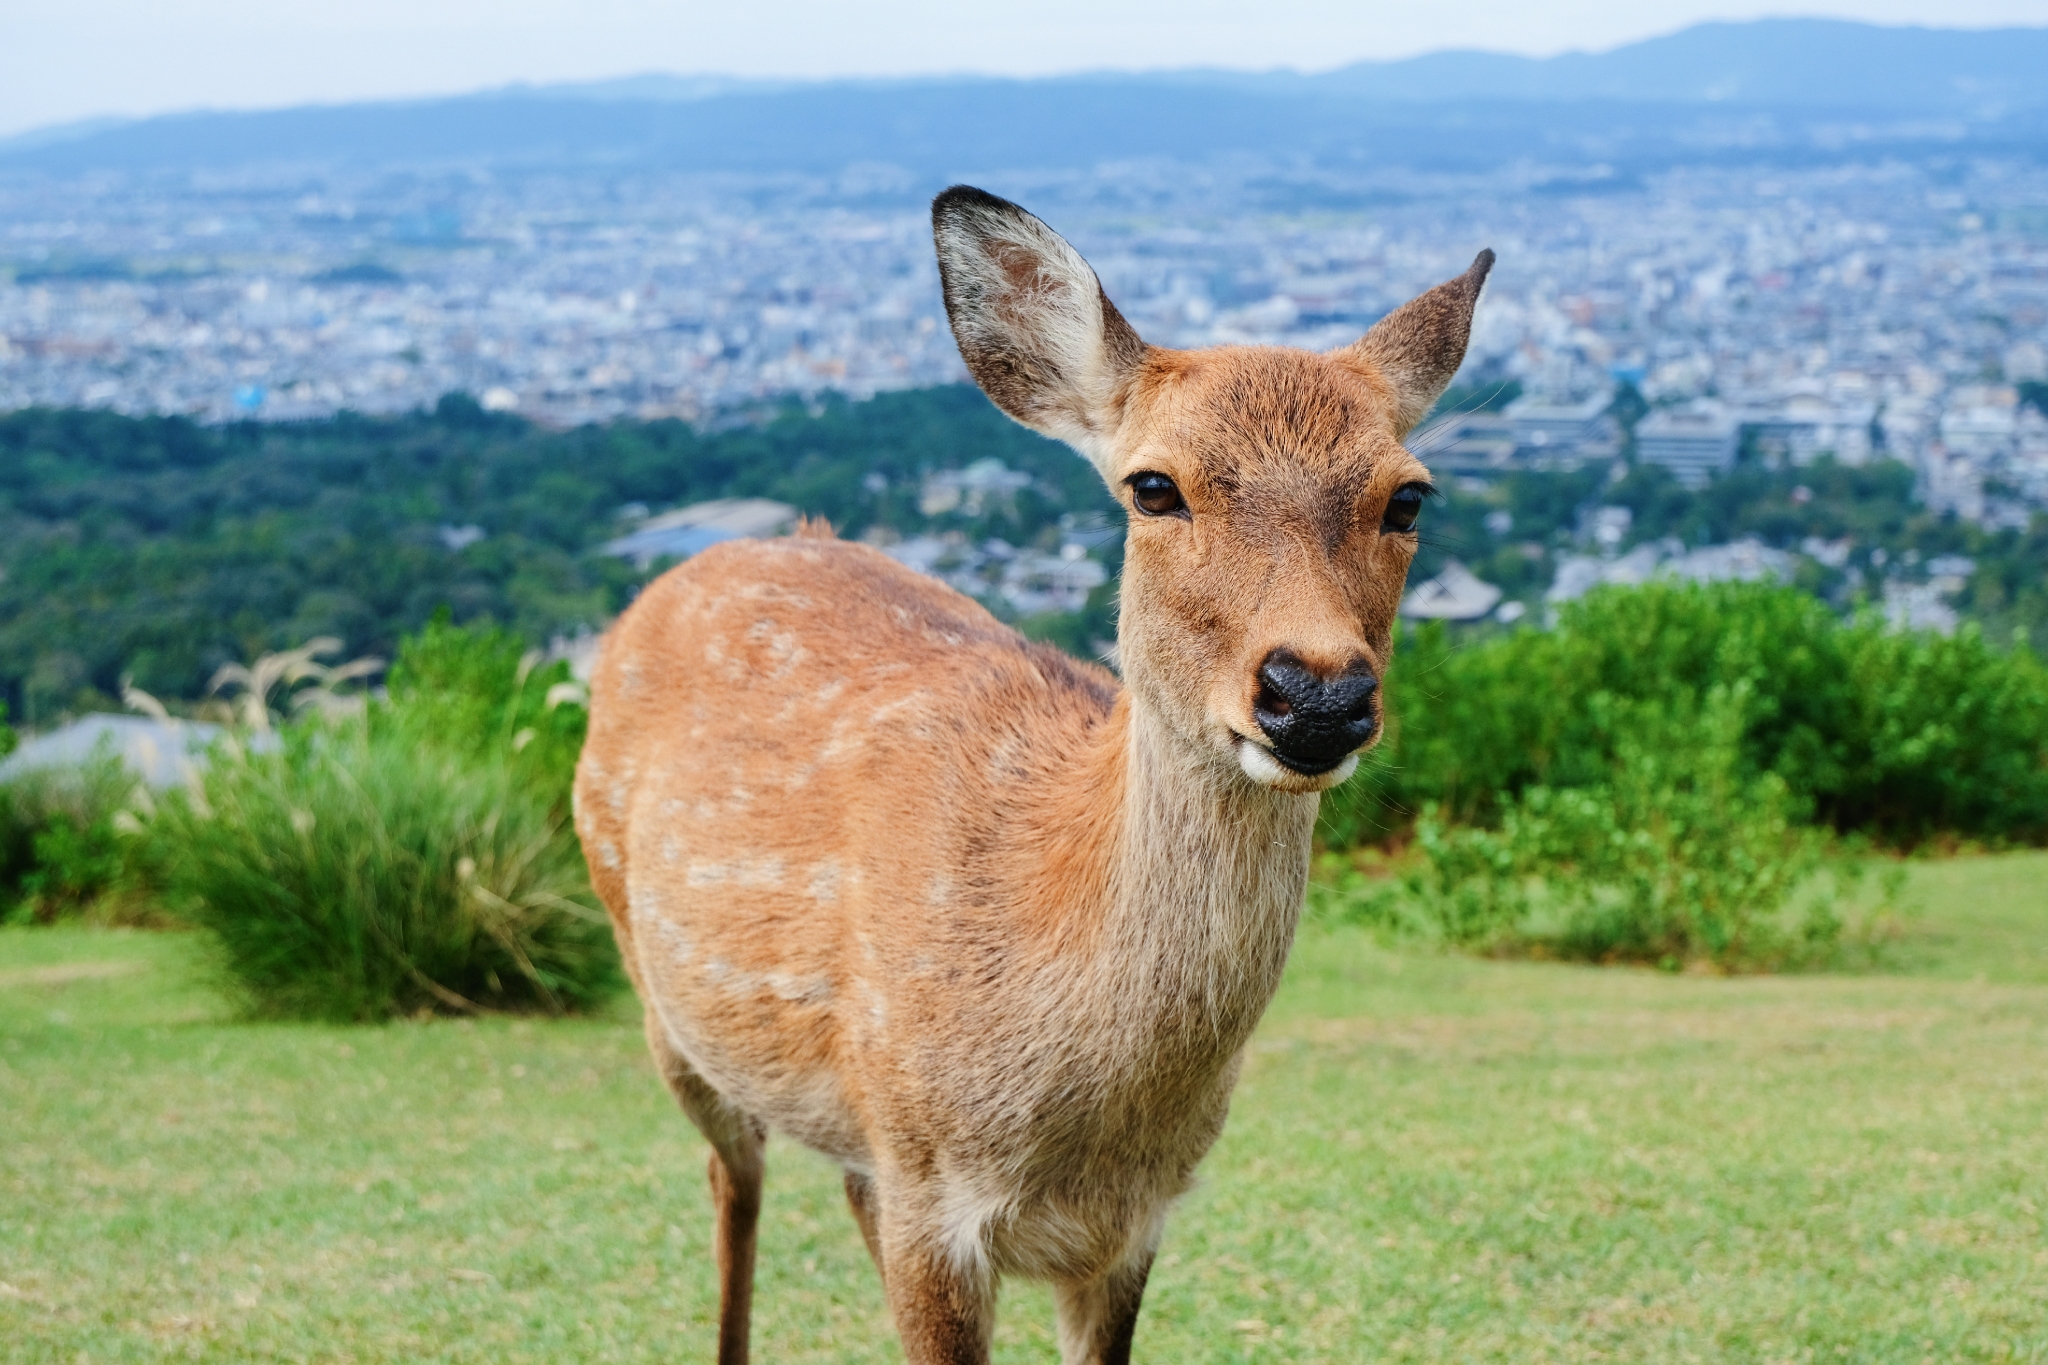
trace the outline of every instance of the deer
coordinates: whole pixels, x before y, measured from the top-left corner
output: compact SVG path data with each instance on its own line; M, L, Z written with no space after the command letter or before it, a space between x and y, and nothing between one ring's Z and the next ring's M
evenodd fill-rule
M1089 459L1128 514L1114 672L1025 639L968 596L809 521L788 537L716 544L650 582L608 633L590 683L589 731L574 781L575 825L643 1012L657 1071L709 1145L721 1365L746 1362L766 1138L773 1129L834 1161L910 1365L986 1363L1003 1276L1050 1282L1064 1365L1127 1363L1143 1293L1168 1212L1221 1132L1248 1040L1278 988L1303 901L1320 793L1347 779L1384 728L1384 672L1431 475L1403 443L1461 367L1491 251L1330 353L1249 344L1177 351L1142 342L1074 247L1022 207L970 186L953 186L931 208L944 303L965 367L998 409Z

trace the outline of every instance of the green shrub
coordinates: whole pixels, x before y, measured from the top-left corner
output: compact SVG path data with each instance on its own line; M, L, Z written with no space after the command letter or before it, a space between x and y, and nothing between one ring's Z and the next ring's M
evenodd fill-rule
M48 923L99 910L124 881L125 851L118 824L137 781L112 753L102 753L76 768L31 770L0 786L0 919L18 923Z
M1973 837L2040 842L2048 838L2048 669L2028 650L2007 654L1992 649L1975 626L1966 625L1952 636L1888 631L1870 620L1841 630L1845 740L1837 748L1827 784L1816 784L1813 794L1824 815L1845 829L1867 829L1903 839L1947 832Z
M388 701L372 710L371 723L380 733L408 733L417 742L443 749L468 761L509 766L519 780L544 795L551 806L566 814L576 761L588 726L584 689L572 680L566 661L546 663L515 634L490 626L455 626L443 615L401 644L386 681Z
M228 967L258 1013L293 1017L364 1021L421 1010L573 1010L593 1004L615 988L617 967L607 922L594 905L578 848L562 811L503 762L476 761L451 744L426 744L404 717L299 723L284 730L280 749L258 755L223 741L196 790L164 799L148 828L149 856L175 907L219 936Z
M1574 787L1531 786L1506 803L1495 828L1453 824L1433 805L1420 818L1405 872L1376 884L1356 875L1325 882L1316 892L1318 911L1464 947L1604 962L1711 963L1729 970L1810 964L1834 953L1844 925L1833 904L1860 875L1860 865L1845 858L1826 859L1819 833L1798 824L1802 804L1775 773L1743 777L1740 744L1754 700L1744 687L1716 689L1698 706L1675 710L1607 701L1620 741L1612 767L1602 781ZM1817 878L1830 862L1836 876Z
M1735 779L1747 784L1769 773L1782 782L1795 808L1839 829L1909 844L1943 832L1990 840L2048 840L2048 669L2027 649L1995 650L1970 626L1951 637L1891 631L1875 619L1839 623L1822 603L1794 589L1758 584L1659 584L1601 590L1564 607L1554 630L1526 629L1459 649L1439 622L1406 633L1393 670L1388 739L1361 777L1325 801L1322 838L1339 849L1404 832L1427 805L1448 823L1498 827L1525 792L1606 786L1642 715L1685 711L1714 687L1747 689L1741 732L1734 742Z

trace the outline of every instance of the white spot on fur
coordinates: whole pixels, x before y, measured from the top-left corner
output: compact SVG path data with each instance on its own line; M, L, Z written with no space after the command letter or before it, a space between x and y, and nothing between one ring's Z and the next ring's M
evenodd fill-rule
M873 1032L866 1041L872 1046L879 1045L887 1021L887 1004L885 996L875 986L871 980L863 976L854 978L851 983L851 993L865 1004L868 1022ZM871 960L876 956L871 950L864 955Z
M775 889L783 884L785 866L781 858L745 859L722 863L694 862L689 864L686 873L686 884L693 888L707 888L727 885L745 889Z
M833 992L830 979L822 974L799 975L781 972L758 973L739 968L723 958L713 958L704 965L704 976L714 985L727 993L744 994L768 993L784 1001L797 1004L817 1004L831 999Z
M793 631L777 630L773 621L764 620L755 623L747 632L748 641L759 648L774 665L767 674L772 678L785 677L801 665L809 656Z
M925 690L921 689L876 707L868 716L868 726L879 727L898 713L928 705L931 699Z
M823 975L797 976L781 973L768 973L763 979L769 990L785 1001L801 1004L816 1004L829 1000L833 994L830 979Z
M839 899L842 871L841 866L835 861L826 860L819 863L813 867L806 891L812 899L822 904L836 904Z
M659 948L671 965L681 966L690 962L696 953L693 942L672 919L650 915L635 914L636 926L646 933L654 946Z
M829 762L858 753L866 747L866 729L857 720L842 717L834 723L829 739L818 752L821 761Z

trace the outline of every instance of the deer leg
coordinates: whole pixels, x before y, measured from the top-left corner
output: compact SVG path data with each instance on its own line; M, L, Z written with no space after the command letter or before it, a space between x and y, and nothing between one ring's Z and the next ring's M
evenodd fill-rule
M1153 1255L1149 1249L1140 1256L1093 1282L1059 1284L1055 1288L1059 1340L1063 1365L1129 1365L1138 1314Z
M884 1260L879 1237L878 1196L874 1182L871 1177L850 1170L845 1173L844 1182L847 1199L861 1232L868 1251L879 1273L884 1271Z
M646 1025L650 1048L664 1079L684 1111L713 1148L707 1166L715 1213L714 1250L720 1285L720 1317L717 1365L747 1365L757 1229L765 1164L765 1129L758 1121L732 1105L696 1073L672 1046L650 1012Z
M995 1306L995 1279L984 1270L961 1268L949 1255L927 1243L894 1247L885 1235L883 1279L907 1365L988 1365Z

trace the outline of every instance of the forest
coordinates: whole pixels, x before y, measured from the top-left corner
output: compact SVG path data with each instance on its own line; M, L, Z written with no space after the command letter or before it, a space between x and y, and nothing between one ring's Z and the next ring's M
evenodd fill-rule
M954 535L969 544L1057 545L1063 517L1117 525L1119 512L1085 461L1005 419L974 389L961 386L767 407L701 431L672 419L549 430L450 394L428 413L207 427L176 417L131 418L104 411L26 410L0 416L0 697L17 723L40 728L67 714L117 707L123 680L166 699L197 698L220 666L330 635L348 654L393 658L399 641L444 611L457 623L502 625L535 642L604 624L653 572L593 552L638 513L729 495L783 500L853 536ZM1989 532L1919 506L1906 467L1884 460L1862 467L1745 465L1700 492L1688 492L1655 467L1516 473L1492 482L1443 478L1414 577L1430 575L1452 556L1539 610L1560 555L1586 552L1582 512L1598 504L1632 509L1628 542L1671 537L1695 546L1750 536L1789 550L1811 537L1854 545L1841 566L1804 561L1798 583L1843 615L1875 597L1884 574L1909 574L1936 555L1970 555L1977 568L1953 604L1995 643L2048 642L2048 517L2024 531ZM919 507L924 478L987 458L1030 477L1014 495L928 514ZM1027 632L1086 653L1113 637L1116 543L1098 549L1113 574L1084 612L1020 622Z
M458 622L497 622L539 641L616 615L645 575L592 549L624 528L621 513L744 494L784 500L856 537L874 527L918 525L919 473L993 457L1033 478L1033 486L977 515L945 519L976 540L999 535L1027 544L1071 508L1116 511L1086 463L1006 420L972 389L955 388L772 411L761 419L701 433L675 420L549 431L451 395L431 412L387 419L347 416L320 423L201 426L179 418L133 419L103 412L28 410L0 418L0 700L28 724L112 704L125 674L143 689L169 698L197 696L217 667L324 635L341 639L349 653L392 657L398 640L446 609ZM466 545L453 528L483 531Z

